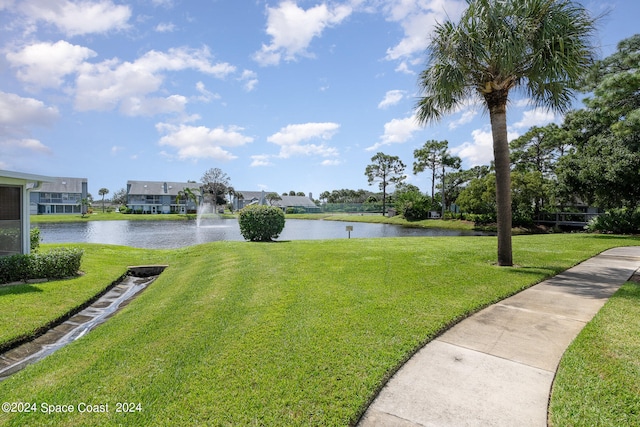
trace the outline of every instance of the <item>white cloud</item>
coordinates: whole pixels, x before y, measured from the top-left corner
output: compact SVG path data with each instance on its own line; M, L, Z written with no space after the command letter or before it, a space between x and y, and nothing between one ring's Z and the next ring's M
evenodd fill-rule
M43 102L33 98L24 98L12 93L0 92L0 133L5 134L6 130L12 128L22 129L33 125L44 126L50 126L58 116L58 110L54 107L46 107Z
M294 1L284 0L276 7L267 7L267 25L266 32L271 38L271 42L268 46L263 44L261 50L255 53L253 57L261 66L276 65L283 59L287 61L295 60L299 56L312 56L306 51L313 39L320 36L325 28L337 25L349 16L353 10L349 5L334 5L320 4L306 10L299 7Z
M465 142L459 146L451 148L451 153L458 156L464 161L468 162L469 166L486 165L490 164L493 159L493 139L491 131L487 131L480 129L475 129L471 134L474 142ZM510 141L518 137L520 134L513 132L508 132L508 140Z
M160 132L165 134L159 141L159 145L172 147L177 150L177 157L181 160L211 158L225 161L235 159L237 157L222 147L238 147L252 142L253 138L242 134L243 128L235 126L231 126L227 128L219 127L213 129L201 126L174 125L166 123L158 123L155 128Z
M129 6L115 4L109 0L88 1L52 0L41 1L37 0L22 0L18 5L21 12L34 21L43 21L53 25L68 36L81 35L95 33L104 33L114 30L120 30L128 28L128 21L131 16L132 12Z
M208 90L205 86L203 82L199 81L196 84L196 89L200 94L201 95L195 98L198 100L204 102L209 102L214 99L219 99L221 98L219 94L213 93Z
M450 122L448 126L449 129L452 130L462 125L469 123L477 116L478 112L477 110L468 110L463 112L459 119Z
M19 152L24 152L21 154L31 153L50 154L52 153L51 149L43 144L38 140L30 138L25 138L21 139L14 139L0 140L0 147L2 151L10 156L15 155L20 155Z
M549 123L554 121L556 117L554 113L541 108L538 108L527 111L524 111L522 119L518 122L514 123L513 127L520 129L525 128L527 129L534 126L543 126Z
M398 44L387 50L387 60L395 60L412 57L417 54L422 54L429 44L429 37L436 23L449 19L455 21L461 14L465 7L465 2L448 0L390 0L384 9L388 21L399 22L404 32L404 37ZM405 63L401 71L407 71L409 66Z
M114 145L116 146L112 146L110 151L112 156L115 156L120 152L125 150L125 147L121 146L120 146Z
M47 107L41 101L31 98L25 98L10 93L0 92L0 153L2 153L2 168L12 167L12 163L21 158L32 160L34 155L43 154L47 155L52 153L51 149L40 141L31 137L31 127L51 126L59 115L58 110L53 107Z
M340 160L336 159L327 159L321 162L322 167L323 166L337 166L343 163Z
M61 40L55 43L42 42L32 44L14 52L7 53L6 57L12 67L17 68L17 78L36 87L58 87L62 85L65 76L76 72L86 59L96 56L95 52L88 48L76 45Z
M172 8L174 5L174 1L172 0L152 0L152 4L155 6L162 6L166 8Z
M394 71L402 73L411 75L415 75L417 73L411 69L407 63L407 61L401 61L399 65L396 67Z
M371 151L376 150L381 147L387 145L399 143L403 143L412 138L414 132L422 129L414 115L403 119L393 119L389 122L385 123L384 128L384 133L381 137L379 142L369 147L365 148L366 151Z
M249 167L271 166L274 164L269 160L271 156L267 155L253 155L251 156L252 162Z
M163 52L152 50L145 54L135 62L135 66L143 68L153 72L165 70L170 71L177 71L187 69L193 69L203 73L211 75L218 78L223 78L235 71L235 67L227 63L211 63L212 56L207 46L200 49L178 48L170 48L167 52Z
M523 98L516 100L513 105L516 107L527 107L531 106L531 99L529 98Z
M175 113L179 113L183 112L187 103L187 98L180 95L172 95L164 98L160 97L139 98L137 97L129 97L123 100L120 106L120 111L127 116L153 116L157 114Z
M242 74L238 80L244 83L243 88L248 92L250 92L256 88L254 87L258 84L257 73L250 70L245 69Z
M160 23L155 27L155 31L161 33L173 32L175 30L176 26L172 23Z
M14 0L0 0L0 11L6 9L10 8L14 4Z
M289 125L283 128L278 132L268 137L266 140L280 146L279 158L288 158L292 156L303 156L318 155L324 157L338 156L338 150L325 144L301 144L301 142L313 139L330 140L340 127L337 123L326 122L324 123L310 123Z
M205 47L201 49L173 48L165 52L149 51L134 62L121 62L117 59L107 60L97 64L84 63L80 68L77 80L75 106L79 111L97 110L102 111L114 109L120 106L122 113L130 115L172 113L182 111L187 99L176 94L168 97L145 99L151 94L160 90L164 81L163 72L191 69L222 79L236 70L228 63L211 63L209 50Z
M385 109L389 107L397 104L403 99L406 92L402 90L391 90L386 92L384 99L378 104L378 109Z

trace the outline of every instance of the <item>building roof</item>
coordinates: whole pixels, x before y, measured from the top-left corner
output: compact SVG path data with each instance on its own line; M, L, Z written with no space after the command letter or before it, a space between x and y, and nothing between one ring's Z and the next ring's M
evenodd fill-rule
M317 206L312 200L305 196L286 196L282 195L280 200L274 200L272 203L273 206L284 207L296 207L317 208Z
M72 193L79 194L83 193L82 183L87 183L87 178L58 177L54 177L48 182L43 182L41 186L31 191L38 192L67 193Z
M246 201L253 200L259 200L264 196L265 198L268 193L267 192L259 191L237 191L236 194L241 194L243 199Z
M34 183L48 182L52 181L54 178L46 176L17 172L4 170L0 170L0 177L15 179L28 182L36 182Z
M127 181L127 194L140 195L170 195L175 196L186 188L190 188L195 194L199 194L202 183L185 182L153 181Z

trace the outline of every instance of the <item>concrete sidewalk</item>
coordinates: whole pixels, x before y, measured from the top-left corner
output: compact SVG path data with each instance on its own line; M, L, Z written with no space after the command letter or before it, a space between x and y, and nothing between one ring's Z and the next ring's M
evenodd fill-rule
M608 250L556 276L489 307L462 321L420 350L392 377L366 412L359 424L363 427L378 426L401 427L432 426L547 426L547 409L552 382L559 362L566 348L609 298L640 266L640 247L626 247Z

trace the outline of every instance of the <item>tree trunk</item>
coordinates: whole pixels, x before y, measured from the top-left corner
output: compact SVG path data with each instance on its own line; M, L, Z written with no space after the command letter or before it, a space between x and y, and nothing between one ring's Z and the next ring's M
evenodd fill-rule
M383 197L382 212L382 216L385 216L386 200L386 174L382 181Z
M510 173L510 158L506 119L506 96L504 96L504 102L499 102L498 105L489 106L490 118L492 131L496 178L497 227L498 236L498 266L513 266L512 253L512 238L511 182Z
M431 192L432 206L434 201L435 185L435 178L436 168L435 163L432 168L432 180L431 178L432 184L432 190Z
M444 160L443 158L442 168L441 191L442 195L441 199L442 203L441 210L441 219L444 219L445 211L445 165Z

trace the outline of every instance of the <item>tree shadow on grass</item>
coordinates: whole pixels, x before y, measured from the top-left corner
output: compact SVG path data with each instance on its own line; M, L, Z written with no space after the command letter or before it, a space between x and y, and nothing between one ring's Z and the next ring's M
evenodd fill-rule
M36 293L43 292L43 290L30 284L8 284L0 287L0 297L8 295L17 295L36 292Z

